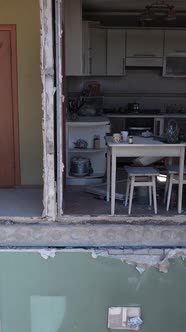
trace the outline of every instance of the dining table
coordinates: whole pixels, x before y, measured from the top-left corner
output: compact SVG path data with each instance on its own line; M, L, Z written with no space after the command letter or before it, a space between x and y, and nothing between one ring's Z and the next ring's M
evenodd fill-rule
M124 141L115 142L112 136L106 136L107 150L107 202L109 202L111 197L111 215L115 215L115 205L116 183L116 166L118 157L131 157L135 158L142 157L156 157L160 159L165 158L169 158L169 164L171 164L173 156L179 158L179 173L178 196L178 214L182 213L183 180L184 172L185 150L186 142L174 143L166 143L150 137L134 136L132 145Z

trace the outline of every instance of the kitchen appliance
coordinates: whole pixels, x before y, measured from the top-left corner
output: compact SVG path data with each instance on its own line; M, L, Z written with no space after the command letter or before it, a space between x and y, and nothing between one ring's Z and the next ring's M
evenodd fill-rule
M93 168L92 170L91 162L89 158L81 157L73 157L71 160L70 174L73 176L80 177L82 177L90 175L93 173Z
M128 132L129 130L129 135L141 135L142 132L149 131L153 131L154 125L154 119L152 118L142 118L134 117L132 118L126 118L126 126L125 128Z
M169 119L168 126L166 132L166 138L168 143L177 143L178 141L179 135L179 131L177 123L175 120L171 119L170 121Z

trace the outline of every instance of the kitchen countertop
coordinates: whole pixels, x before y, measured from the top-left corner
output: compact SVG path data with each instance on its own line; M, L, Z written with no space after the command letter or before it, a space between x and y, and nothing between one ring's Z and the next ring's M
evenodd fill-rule
M132 113L109 113L105 115L109 118L178 118L176 119L182 118L186 118L186 114L184 113L160 113L154 114L136 113L138 114Z

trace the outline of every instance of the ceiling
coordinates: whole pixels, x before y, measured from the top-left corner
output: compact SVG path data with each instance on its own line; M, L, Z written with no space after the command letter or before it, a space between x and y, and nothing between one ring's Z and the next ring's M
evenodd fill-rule
M177 11L185 11L186 9L186 0L178 0L160 1L130 0L83 0L83 10L86 11L134 11L143 10L146 6L151 4L154 3L162 4L167 3L171 5L176 6L175 7Z

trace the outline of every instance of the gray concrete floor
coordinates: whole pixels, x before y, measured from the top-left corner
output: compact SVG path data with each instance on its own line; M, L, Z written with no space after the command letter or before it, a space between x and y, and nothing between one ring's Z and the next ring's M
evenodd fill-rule
M43 208L42 199L42 188L17 188L13 189L0 189L0 216L19 217L41 217Z
M85 191L85 187L81 186L67 186L65 191L64 200L64 214L71 215L95 215L110 214L110 203L105 201L103 197L96 195L90 194ZM148 203L148 197L147 188L142 188L142 190L136 188L136 193L133 200L132 211L132 215L143 216L149 216L154 215L153 207L150 207ZM177 196L177 186L173 186L171 206L168 213L166 211L164 203L163 205L164 188L165 184L157 183L157 192L158 214L161 215L173 215L177 214L177 204L176 200ZM126 208L121 200L116 200L116 206L115 213L119 215L128 215L128 208ZM186 190L185 185L183 195L183 213L186 213ZM125 174L120 172L118 180L125 177Z

